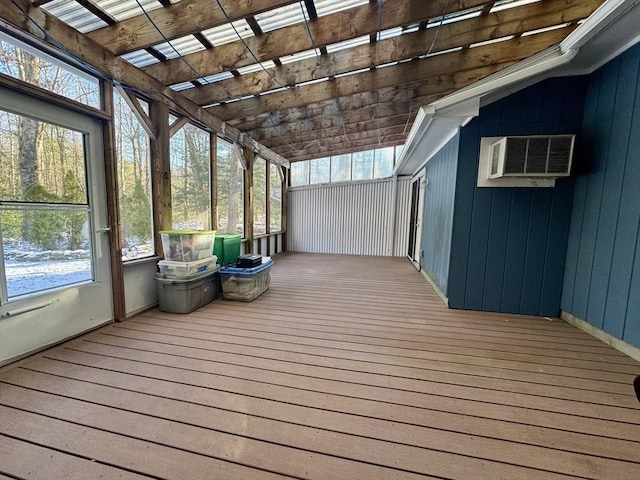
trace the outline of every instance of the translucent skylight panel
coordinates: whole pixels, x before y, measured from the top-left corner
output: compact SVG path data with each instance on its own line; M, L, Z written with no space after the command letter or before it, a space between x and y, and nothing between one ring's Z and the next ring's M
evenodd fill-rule
M477 7L459 12L454 12L443 17L435 17L428 20L427 28L437 27L442 24L442 25L449 24L473 18L480 16L482 11L482 7Z
M181 55L183 56L192 53L203 50L205 49L204 45L193 36L187 36L172 40L155 46L157 50L168 58L175 58Z
M262 62L262 66L258 63L243 67L238 68L237 71L242 75L252 73L263 70L263 66L266 69L275 67L275 63L272 61L266 61Z
M148 52L144 50L140 50L132 52L122 55L121 57L140 69L141 68L159 62L159 60Z
M144 14L137 2L142 6L147 13L159 8L163 8L161 4L156 0L93 0L93 3L112 17L119 21L135 16Z
M285 56L280 58L281 64L286 64L295 62L311 58L314 58L320 55L320 50L316 49L309 50L290 55Z
M403 28L401 27L395 27L397 28L393 28L385 30L384 30L378 33L378 40L382 40L392 38L399 36L403 33Z
M433 52L427 55L423 55L418 58L422 59L432 57L449 53L456 52L462 50L462 47L455 47L450 49L434 52ZM411 59L407 59L407 61L411 61ZM400 63L404 63L404 61L402 62L398 62Z
M88 32L106 26L107 24L88 10L81 6L74 0L55 0L41 7L49 13L74 28L83 33Z
M343 73L335 75L336 78L345 77L362 73L367 72L371 69L367 68L363 68L365 69L361 69L353 71Z
M247 22L243 19L232 22L232 24L235 28L228 24L223 25L206 30L201 33L215 46L218 46L239 40L238 34L243 38L254 36L253 32Z
M340 11L369 3L369 0L315 0L316 11L319 17L334 13ZM384 11L384 5L383 7L383 13Z
M545 32L563 28L569 25L569 23L564 23L558 25L547 27L529 31L522 33L521 37L522 36L527 36L540 33L544 33Z
M495 3L490 12L491 13L512 8L539 2L541 0L500 0Z
M231 78L235 77L234 76L231 72L227 71L223 72L222 72L204 77L201 79L206 83L213 83Z
M306 16L307 21L310 20L309 15L303 2L296 2L296 3L277 8L260 14L254 15L263 32L267 32L295 24L304 22Z
M194 88L194 87L193 83L189 82L183 82L178 84L172 85L169 87L175 91L180 91L185 90L190 88Z
M327 45L327 50L330 54L337 51L355 47L357 46L366 44L370 42L369 35L365 36L359 37L353 39L329 45Z
M501 42L512 39L514 38L513 34L508 36L502 37L494 39L476 43L471 44L468 48L472 48Z

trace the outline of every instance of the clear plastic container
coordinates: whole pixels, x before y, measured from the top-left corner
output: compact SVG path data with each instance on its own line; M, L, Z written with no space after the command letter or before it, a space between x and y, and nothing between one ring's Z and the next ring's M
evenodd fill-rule
M163 250L165 260L180 262L191 262L211 257L213 254L213 248L215 236L215 231L183 230L178 230L174 231L161 231Z
M167 260L162 260L158 262L158 269L160 274L168 278L183 278L192 276L214 268L217 262L217 258L215 255L208 258L191 262L179 262Z
M222 288L223 298L227 300L250 302L266 291L270 284L270 271L273 261L270 257L263 257L263 264L257 267L249 268L221 267L219 271Z

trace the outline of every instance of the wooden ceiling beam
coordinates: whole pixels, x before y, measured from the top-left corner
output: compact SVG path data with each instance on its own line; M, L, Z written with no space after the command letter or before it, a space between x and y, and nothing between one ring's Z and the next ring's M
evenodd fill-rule
M149 11L148 15L158 27L164 36L171 40L226 24L228 19L213 1L211 5L201 0L183 0L168 7ZM123 20L112 26L108 26L89 32L88 36L115 54L120 55L152 46L164 42L164 38L150 22L146 15L141 14L136 16ZM222 2L227 16L233 21L261 13L270 9L292 4L294 0L230 0Z
M302 105L309 103L417 81L431 81L435 93L451 87L459 88L520 60L528 57L564 39L575 28L566 26L565 28L461 51L444 54L417 61L405 63L338 78L320 83L312 84L258 97L217 106L210 109L223 119L252 116L265 112Z
M390 132L394 134L403 133L408 134L410 127L415 116L415 111L410 119L405 115L400 115L372 120L365 123L354 123L346 125L344 128L340 126L325 129L310 131L295 135L290 135L274 136L260 141L272 149L279 146L290 145L303 145L315 141L325 144L331 140L344 138L345 134L350 139L357 138L358 135L368 135L372 137L380 135L388 135Z
M220 46L212 51L200 51L184 56L185 60L201 75L205 76L254 64L255 60L245 46L245 43L260 61L271 60L314 48L305 23L301 23L268 32L258 37L250 37ZM378 28L378 6L374 4L365 4L318 18L309 24L315 45L320 47L376 32ZM449 0L436 0L428 2L421 0L396 0L384 3L382 13L382 30L409 24L441 14ZM180 59L173 59L163 63L151 65L142 69L169 86L193 79L193 70ZM455 11L485 4L484 0L451 0L449 10Z
M184 95L201 105L205 105L222 101L230 97L243 97L278 88L283 85L292 86L304 82L388 63L417 57L425 53L425 48L433 43L436 28L432 28L413 33L343 50L316 58L307 59L273 68L269 68L235 78L183 91ZM558 20L558 11L561 5L566 8L562 13L562 24L587 17L599 3L599 0L592 0L566 6L565 0L552 0L522 6L491 14L445 25L441 27L432 49L434 53L463 45L485 41L556 25Z
M424 105L430 97L423 96L423 92L428 92L430 86L417 83L407 85L402 85L398 87L383 88L375 92L364 92L342 98L333 99L315 103L311 103L302 107L295 107L266 113L249 118L229 119L228 123L243 131L254 130L262 128L267 129L291 123L310 122L320 124L323 119L342 115L346 116L379 105L383 108L387 105L392 106L406 103L406 110L410 103ZM340 102L340 109L337 108Z
M72 56L91 65L104 76L130 87L147 92L153 98L165 103L170 103L172 108L190 117L212 131L221 133L228 138L246 147L258 152L261 157L275 163L286 164L286 159L275 153L213 115L195 104L180 94L165 86L156 79L143 72L124 60L116 56L108 50L58 19L40 8L33 7L25 0L15 0L18 6L11 2L0 2L0 17L20 30L30 33L42 42L52 44L58 49L60 45ZM36 19L47 34L45 39L41 30L35 26L23 11L28 13L31 18Z
M360 147L364 146L368 149L372 149L379 148L379 145L393 141L405 142L408 135L408 131L404 131L404 126L398 126L385 129L373 130L354 133L350 135L344 135L305 142L291 142L271 147L279 150L288 156L293 155L297 156L306 155L312 155L329 150L334 151L347 147L356 146Z
M402 136L399 138L388 138L379 144L372 145L370 140L357 141L349 144L345 144L342 148L331 148L327 147L319 148L315 151L310 153L305 151L301 152L296 152L289 148L279 148L280 154L287 157L291 163L298 161L308 160L325 157L359 152L364 150L381 148L402 145L407 141Z

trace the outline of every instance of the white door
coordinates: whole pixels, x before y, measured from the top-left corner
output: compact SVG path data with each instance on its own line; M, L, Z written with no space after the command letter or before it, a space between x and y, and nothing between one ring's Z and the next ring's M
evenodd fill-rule
M109 322L113 319L105 184L101 124L95 119L0 88L0 238L0 365L4 364Z
M407 256L411 259L417 269L421 270L420 261L423 214L424 203L425 183L425 173L423 172L412 180L411 191L411 213L410 220L409 243L407 252Z

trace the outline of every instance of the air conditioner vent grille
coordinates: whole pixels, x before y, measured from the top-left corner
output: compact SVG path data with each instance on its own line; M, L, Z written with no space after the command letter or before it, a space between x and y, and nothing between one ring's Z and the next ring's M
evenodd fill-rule
M491 166L488 178L492 179L504 177L540 177L553 178L568 176L570 172L574 141L575 135L557 135L553 136L503 137L491 145Z

